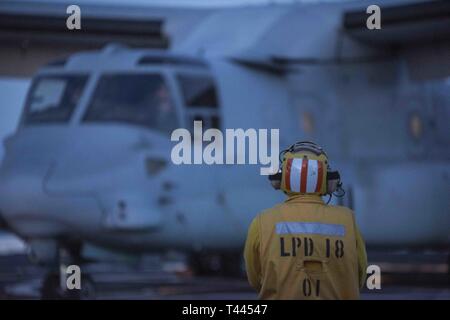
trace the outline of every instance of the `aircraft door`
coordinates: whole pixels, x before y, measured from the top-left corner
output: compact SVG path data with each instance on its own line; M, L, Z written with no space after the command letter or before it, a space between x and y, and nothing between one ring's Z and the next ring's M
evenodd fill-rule
M202 144L202 157L204 148L211 142L203 139L202 135L209 129L222 129L220 104L216 84L209 71L201 69L188 69L173 71L173 81L177 88L176 99L182 107L182 116L183 128L189 132L191 145L191 164L171 164L171 181L173 181L173 196L175 200L171 206L173 218L174 232L180 228L186 245L195 250L200 250L221 245L228 246L229 236L233 231L233 226L224 216L223 195L221 191L221 182L219 173L223 166L206 164L203 157L195 159L194 152L194 142ZM201 121L201 128L196 129L199 135L194 135L194 121ZM181 141L172 141L173 148ZM194 163L195 160L200 160L200 163Z

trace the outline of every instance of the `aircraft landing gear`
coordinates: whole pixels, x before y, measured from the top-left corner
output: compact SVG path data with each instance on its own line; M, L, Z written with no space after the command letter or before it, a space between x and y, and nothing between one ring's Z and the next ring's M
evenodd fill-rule
M242 254L227 253L217 254L199 253L195 253L190 256L190 265L196 275L213 276L234 277L238 277L243 276L242 261Z
M447 268L448 278L450 279L450 251L448 251L447 256ZM449 281L450 284L450 280Z
M61 298L60 281L60 277L58 273L54 272L49 272L44 278L44 279L41 286L41 299L46 300L52 300L59 299Z
M70 290L61 286L61 277L59 273L53 272L49 272L45 277L42 284L41 289L41 299L46 300L91 300L95 299L96 295L95 285L92 279L89 275L82 275L81 282L81 289L74 289Z

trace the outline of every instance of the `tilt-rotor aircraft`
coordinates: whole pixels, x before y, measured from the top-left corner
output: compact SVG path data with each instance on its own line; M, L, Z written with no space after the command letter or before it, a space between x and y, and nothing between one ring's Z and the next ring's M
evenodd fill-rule
M32 260L50 267L43 287L46 294L58 285L52 272L59 264L62 250L74 262L82 261L83 247L91 245L112 251L136 254L181 250L199 258L210 253L220 254L226 266L233 262L238 263L243 245L249 223L258 212L282 200L284 195L274 191L258 165L175 165L171 159L171 133L178 128L192 129L194 120L202 121L203 128L279 129L280 149L300 140L315 141L327 150L333 168L339 169L346 192L344 198L333 198L331 203L352 207L368 245L394 247L442 246L448 248L450 224L450 79L450 1L375 1L381 9L381 29L367 29L367 7L375 2L361 1L250 6L207 9L137 8L82 6L82 30L66 30L66 6L24 6L8 1L0 5L0 39L7 44L2 52L1 74L25 75L46 59L72 50L73 54L41 66L33 78L17 130L5 140L5 154L0 171L0 213L2 225L27 242ZM101 44L102 50L81 50Z

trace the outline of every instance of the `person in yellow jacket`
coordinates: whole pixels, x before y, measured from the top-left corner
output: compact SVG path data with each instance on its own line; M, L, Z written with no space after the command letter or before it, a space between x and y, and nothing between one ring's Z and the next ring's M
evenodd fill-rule
M354 213L346 207L326 205L321 197L342 190L339 173L330 169L327 156L321 147L311 142L298 142L280 153L282 163L280 172L269 177L275 189L281 189L289 196L285 202L263 212L254 219L250 226L244 252L247 275L249 282L259 294L259 299L359 299L359 289L365 284L367 259L364 241L355 222Z

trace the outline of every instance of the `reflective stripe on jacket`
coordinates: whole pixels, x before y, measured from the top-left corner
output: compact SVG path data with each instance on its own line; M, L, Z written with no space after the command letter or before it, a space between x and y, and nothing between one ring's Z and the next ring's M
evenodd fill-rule
M355 223L353 211L344 207L326 205L319 196L311 195L297 195L289 198L285 202L265 211L255 218L250 227L244 254L249 282L259 293L260 299L359 299L359 287L364 284L367 260L364 242Z

